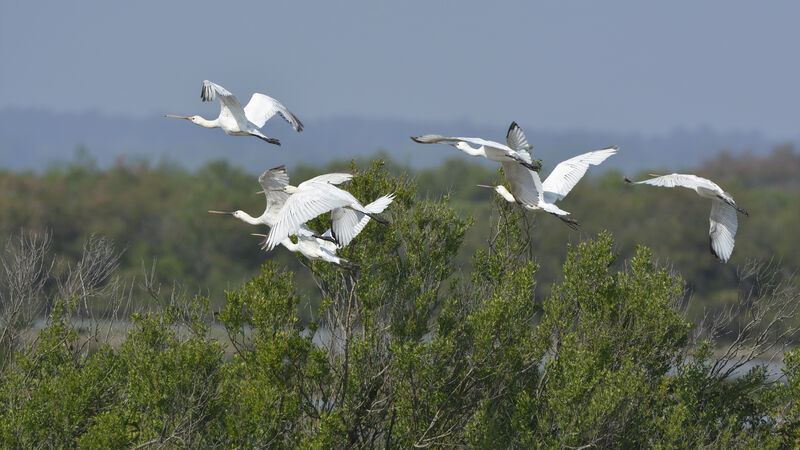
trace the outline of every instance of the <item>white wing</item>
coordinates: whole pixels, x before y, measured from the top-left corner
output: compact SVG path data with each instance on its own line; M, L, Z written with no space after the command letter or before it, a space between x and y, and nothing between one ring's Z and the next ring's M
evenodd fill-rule
M598 165L617 152L617 147L610 147L605 149L585 153L559 163L542 184L544 191L543 195L545 202L552 203L562 199L569 193L585 174L590 165Z
M346 208L337 208L332 211L331 218L332 235L338 242L340 247L345 247L363 228L363 226L357 229L362 217L366 217L368 222L369 217L359 212Z
M516 122L512 122L507 133L506 140L508 147L519 152L523 151L528 153L531 147L528 142L526 136Z
M704 187L709 189L722 191L721 188L710 180L694 175L673 173L668 175L660 176L650 179L637 182L633 182L633 184L646 184L663 187L675 187L677 186L692 189L699 187Z
M734 237L738 228L737 218L735 209L721 200L712 200L712 206L710 216L710 228L709 232L710 248L713 254L722 262L727 262L734 248Z
M265 211L270 219L276 219L285 202L290 195L280 190L289 184L289 177L284 165L270 169L262 173L258 180L265 192L266 202L266 207Z
M298 132L302 131L303 125L285 106L275 99L263 94L258 93L254 93L248 103L244 108L244 112L248 120L254 124L259 128L263 127L265 123L277 113L278 113Z
M241 105L234 95L221 86L208 80L204 80L201 92L201 97L202 101L207 102L213 101L217 95L219 98L221 107L220 114L220 118L229 117L235 120L240 130L248 130L247 118Z
M302 224L324 213L336 208L351 205L354 199L351 194L327 183L311 183L305 182L298 186L298 191L289 197L278 215L276 223L271 229L265 244L267 250L271 250L287 236L295 233Z
M511 192L518 202L534 206L538 206L542 202L543 192L542 184L538 174L519 164L508 162L503 162L502 164L506 178L509 183Z
M305 181L298 186L298 188L305 186L322 183L323 184L328 184L337 185L348 181L353 178L353 173L330 173L328 174L323 174Z

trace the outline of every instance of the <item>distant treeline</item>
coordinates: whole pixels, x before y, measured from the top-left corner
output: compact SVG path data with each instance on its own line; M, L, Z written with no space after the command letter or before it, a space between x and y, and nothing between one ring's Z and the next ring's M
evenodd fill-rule
M212 162L194 172L166 163L159 164L122 162L103 171L84 155L70 163L53 167L41 173L0 171L0 234L7 236L22 229L52 232L55 251L77 259L88 236L96 233L112 239L124 252L120 263L122 275L137 276L156 263L156 277L165 284L178 283L188 290L208 294L215 304L222 304L222 292L255 276L263 262L271 259L296 271L298 288L314 299L316 290L295 256L281 248L267 254L258 248L258 240L248 233L262 231L230 217L207 214L206 210L243 210L258 216L264 208L264 197L255 193L260 188L254 174L222 161ZM641 178L647 173L602 172L602 167L593 169L560 206L581 223L581 232L572 231L550 215L527 213L532 255L539 268L537 289L546 296L566 257L566 242L576 243L604 229L613 233L620 257L631 258L638 244L649 246L660 261L671 266L685 278L692 297L690 308L693 313L731 301L736 295L737 268L750 259L773 260L786 271L796 271L800 266L800 163L800 154L791 147L781 147L766 157L722 155L688 171L712 179L733 195L738 204L750 212L750 217L741 217L732 259L726 264L718 263L708 249L708 202L682 189L663 189L625 184L622 177ZM490 237L489 220L493 193L474 185L501 182L500 172L459 156L434 169L416 171L389 160L386 164L391 173L406 173L418 183L417 197L427 198L450 197L450 204L464 217L470 216L474 219L458 257L457 266L466 267L476 248L483 247ZM334 163L324 167L288 167L294 183L327 171L365 165L358 161ZM544 177L555 163L544 161Z

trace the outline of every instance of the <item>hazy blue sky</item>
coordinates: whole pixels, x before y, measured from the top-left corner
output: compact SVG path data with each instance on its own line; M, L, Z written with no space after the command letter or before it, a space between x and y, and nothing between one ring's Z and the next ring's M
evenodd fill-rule
M775 139L797 138L800 66L797 49L800 2L783 1L673 1L656 3L637 1L493 2L487 1L282 1L240 2L204 1L0 1L0 107L44 108L56 111L96 111L117 115L145 116L166 113L216 115L218 106L199 103L201 80L217 81L246 101L255 89L280 99L300 117L321 118L343 115L431 120L466 119L474 122L505 124L514 119L527 127L658 133L681 127L709 126L719 131L759 131Z

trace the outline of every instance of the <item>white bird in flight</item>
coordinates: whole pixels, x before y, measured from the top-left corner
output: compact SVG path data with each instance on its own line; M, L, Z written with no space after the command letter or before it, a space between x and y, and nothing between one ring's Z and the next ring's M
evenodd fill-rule
M415 142L424 144L439 143L445 143L454 147L471 156L481 156L493 161L504 163L509 162L515 162L531 170L537 171L542 167L538 164L531 161L530 150L527 140L516 122L511 122L506 138L508 145L480 138L460 137L445 137L440 135L430 134L410 138ZM478 147L473 147L469 144L477 145Z
M617 152L617 146L607 148L582 154L559 163L543 183L540 178L539 173L517 164L506 162L502 163L505 176L509 183L511 190L506 189L503 185L494 186L482 185L477 186L493 189L508 202L521 204L525 208L531 210L543 210L554 215L575 230L579 222L564 216L570 214L554 204L565 197L581 179L591 165L598 165ZM510 128L507 140L510 148L527 148L528 144L524 134L518 126L512 132Z
M221 128L226 134L234 136L254 136L272 144L280 145L280 140L265 136L260 130L268 120L278 113L298 132L302 131L303 125L285 106L275 99L260 93L254 93L247 105L243 108L235 96L221 86L205 79L202 87L201 96L202 102L213 101L215 96L219 97L221 109L218 117L213 120L208 120L198 115L189 117L169 114L165 116L185 119L205 128Z
M672 174L660 176L655 174L649 174L656 178L635 182L625 178L626 182L634 184L646 184L669 188L679 186L694 190L699 196L713 200L710 214L709 245L711 252L723 263L728 262L734 247L734 238L738 228L736 211L748 216L748 212L736 205L732 196L710 180L690 174Z
M287 185L279 190L290 195L278 215L276 223L272 226L263 247L269 251L289 235L294 233L304 223L328 211L332 211L331 235L340 246L345 246L360 232L371 218L383 224L389 224L386 220L378 216L393 200L392 194L380 198L366 206L362 205L352 194L335 186L351 179L353 175L349 173L331 173L318 176L301 183L297 186Z
M264 172L258 179L266 198L266 209L259 217L253 217L241 210L231 212L210 210L209 213L231 215L240 220L253 225L264 225L271 227L275 224L279 213L289 195L280 189L289 184L289 177L283 165ZM328 261L344 267L352 267L356 265L343 258L336 256L336 245L329 229L321 237L303 223L296 232L298 242L294 243L288 236L279 243L292 252L298 252L310 259ZM266 237L266 235L252 233L256 236Z

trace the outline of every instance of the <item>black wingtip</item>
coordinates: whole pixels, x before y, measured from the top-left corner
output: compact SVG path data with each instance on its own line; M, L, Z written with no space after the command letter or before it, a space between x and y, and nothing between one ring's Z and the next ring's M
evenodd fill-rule
M415 142L418 143L425 143L421 141L420 142L419 137L410 136L410 139Z
M625 182L630 184L634 183L627 177L625 177L623 178Z

